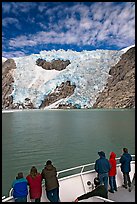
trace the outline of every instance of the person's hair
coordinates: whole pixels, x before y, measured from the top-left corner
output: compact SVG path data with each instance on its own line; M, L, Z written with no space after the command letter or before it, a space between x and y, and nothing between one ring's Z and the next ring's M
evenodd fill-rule
M37 170L35 166L33 166L30 171L30 174L33 179L37 174Z
M46 165L51 165L52 164L51 160L48 160L46 163Z
M96 177L95 176L94 181L95 186L96 186L100 185L100 181L98 177Z
M126 153L128 153L128 149L127 148L123 148L123 152Z
M21 172L20 171L16 177L16 179L20 179L23 178L23 173Z

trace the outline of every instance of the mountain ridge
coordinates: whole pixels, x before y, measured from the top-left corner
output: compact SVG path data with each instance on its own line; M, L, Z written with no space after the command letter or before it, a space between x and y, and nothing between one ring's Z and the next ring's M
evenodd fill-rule
M93 104L93 108L131 108L135 107L135 47L131 47L133 48L128 49L121 57L120 61L114 66L110 69L109 73L111 77L108 78L107 83L104 90L101 92L94 105Z
M53 50L51 51L41 51L40 54L32 54L31 56L27 56L18 58L9 59L4 62L2 68L3 70L8 70L8 68L10 60L12 64L10 72L8 71L8 74L11 78L12 83L9 83L10 80L6 81L6 75L3 75L2 82L2 108L5 109L32 109L65 108L92 108L95 103L97 98L99 94L104 88L108 78L110 74L109 72L110 68L118 62L125 51L95 50L97 51L85 51L79 52L68 50L70 51L59 50L57 51ZM7 91L10 86L10 92ZM37 63L40 58L39 62L43 65ZM49 104L44 106L43 104ZM13 60L15 64L13 65Z

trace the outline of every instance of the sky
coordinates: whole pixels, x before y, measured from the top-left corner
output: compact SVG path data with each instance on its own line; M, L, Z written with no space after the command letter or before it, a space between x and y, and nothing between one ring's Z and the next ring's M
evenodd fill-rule
M118 50L135 44L135 2L2 2L2 56L7 58L18 57L34 54L38 54L42 50L57 50L62 49L67 50L69 49L77 51L101 49Z

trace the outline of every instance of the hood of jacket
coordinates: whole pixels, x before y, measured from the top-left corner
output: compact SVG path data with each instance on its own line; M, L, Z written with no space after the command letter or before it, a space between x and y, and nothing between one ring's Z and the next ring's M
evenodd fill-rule
M111 152L110 155L110 159L115 159L116 158L116 154L113 152Z
M105 159L105 153L103 151L99 151L101 152L98 152L98 154L101 158L104 157Z
M54 168L52 164L49 164L45 166L45 169L49 171L52 171Z

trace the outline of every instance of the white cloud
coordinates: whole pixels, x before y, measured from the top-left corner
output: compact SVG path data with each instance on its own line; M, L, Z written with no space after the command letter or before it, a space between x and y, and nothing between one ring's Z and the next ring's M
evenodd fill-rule
M9 58L20 57L26 56L25 52L21 51L13 51L15 52L11 51L9 52L2 52L2 56L3 56L9 59Z
M2 12L5 13L9 13L11 9L11 4L9 3L2 3Z
M37 6L37 3L33 2L3 2L2 5L2 12L7 13L13 13L17 15L21 13L19 12L25 13L29 12L29 11Z
M33 46L37 45L37 42L34 41L30 38L32 37L28 37L23 35L21 36L20 36L16 38L12 38L9 43L10 46L13 47L20 47L21 48L25 46Z
M9 26L9 24L14 25L16 28L21 29L21 26L18 19L17 18L7 17L6 19L5 17L2 21L2 25L5 27Z
M45 18L45 22L40 20L37 24L41 27L41 31L33 34L25 35L18 36L15 38L10 39L9 44L12 48L15 48L28 46L45 45L50 43L53 44L74 44L80 46L87 45L91 45L98 46L104 44L107 46L114 45L120 48L128 46L134 44L135 38L135 4L132 2L124 2L120 3L108 2L97 2L90 5L85 5L82 3L78 3L71 6L64 7L63 3L56 6L52 8L48 8L47 3L43 3L39 4L38 9L42 14ZM24 12L26 12L37 5L35 4L31 5L30 3L23 6L23 3L19 3ZM3 19L4 26L7 26L10 22L9 20ZM13 23L18 24L18 20L12 18ZM14 2L12 6L14 5L14 11L18 8ZM28 8L25 6L27 5L31 6ZM32 22L36 22L34 18ZM8 8L5 7L5 12Z
M38 10L41 12L43 12L47 9L47 5L43 2L41 2L38 6Z

